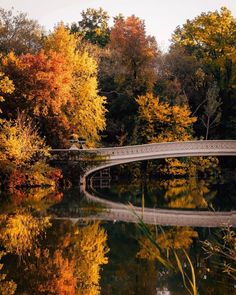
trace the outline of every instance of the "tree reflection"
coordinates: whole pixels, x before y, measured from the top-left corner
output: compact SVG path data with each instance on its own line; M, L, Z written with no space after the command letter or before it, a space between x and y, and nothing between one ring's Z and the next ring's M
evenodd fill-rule
M37 218L32 215L29 211L19 209L11 215L3 214L0 217L0 241L1 245L5 248L7 252L21 256L22 255L30 252L35 246L38 240L39 236L45 232L46 228L50 226L49 218L45 217L41 218Z
M208 204L205 198L206 194L209 193L209 183L205 180L199 180L195 178L187 178L189 179L182 178L178 179L169 179L161 182L159 185L165 189L164 197L169 207L174 208L207 208Z
M54 221L51 228L48 229L45 237L43 237L37 247L30 252L30 256L26 257L16 269L14 263L14 256L9 257L9 262L11 277L17 283L19 294L29 294L65 295L69 294L95 295L100 294L100 285L99 287L101 265L105 264L109 261L106 256L108 249L106 245L107 235L104 229L101 227L99 221L85 225L74 224L69 221L58 222Z
M13 295L15 293L16 287L15 281L14 283L11 279L11 281L9 281L6 279L7 275L2 271L4 265L0 263L0 294L3 295ZM6 253L4 251L0 251L0 262L2 258Z
M194 238L198 237L198 233L190 227L173 227L165 229L165 231L158 230L153 226L148 226L146 225L149 229L157 243L162 249L167 251L172 249L176 250L180 249L184 249L188 250L192 243ZM139 244L140 248L137 254L137 257L144 259L152 260L156 260L160 256L160 252L151 240L147 237L142 235L139 240Z

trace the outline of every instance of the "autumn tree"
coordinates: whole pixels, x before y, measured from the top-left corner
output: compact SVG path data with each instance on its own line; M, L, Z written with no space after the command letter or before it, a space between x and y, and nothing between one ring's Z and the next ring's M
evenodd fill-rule
M5 121L0 128L0 174L5 183L5 186L12 188L23 185L32 186L50 185L55 186L60 175L56 169L50 167L45 161L49 156L49 149L44 140L39 136L38 131L33 124L31 120L20 114L15 121Z
M75 224L74 226L71 221L53 222L53 227L49 228L42 244L37 243L28 259L21 264L13 276L17 282L20 289L29 294L68 295L66 294L74 295L78 294L89 295L96 295L100 294L100 267L108 262L106 255L108 249L106 245L107 237L105 230L101 227L99 222L90 223L86 225ZM27 279L27 284L24 283ZM19 277L19 270L21 274Z
M97 73L98 69L96 60L91 56L84 46L80 46L77 50L76 43L78 47L76 38L68 32L62 24L56 28L54 33L48 37L48 38L45 42L45 49L50 52L52 50L58 53L61 53L69 68L71 66L72 74L72 83L70 91L71 97L66 106L66 113L68 118L69 126L71 133L77 134L78 137L83 137L87 140L87 144L93 144L99 140L99 131L102 131L105 127L105 97L98 95L98 88Z
M5 94L9 94L13 92L14 91L14 87L13 83L4 73L0 71L0 103L4 101L4 96ZM0 106L0 113L2 112ZM1 119L0 122L1 124Z
M136 122L135 122L138 109L135 99L138 95L145 94L147 90L152 91L157 77L156 66L156 59L159 53L155 38L147 35L144 22L134 15L127 18L120 16L115 18L114 26L111 29L110 41L101 55L100 69L99 73L101 89L101 93L107 96L107 109L108 109L106 134L108 134L108 140L120 145L128 144L136 142L133 136L135 128Z
M222 113L221 136L226 137L226 133L228 126L228 117L234 117L232 111L234 104L234 93L233 84L234 58L236 45L235 41L236 31L236 23L235 19L231 13L227 8L222 7L220 12L216 11L212 12L204 13L192 20L188 20L182 27L177 27L172 37L172 48L182 47L189 55L194 56L200 61L202 61L204 72L208 75L213 77L217 82L218 86L220 89L220 96L222 100Z
M0 8L0 52L7 53L13 50L17 54L32 52L35 52L42 46L41 43L43 32L42 28L37 21L28 18L26 13L19 12L16 14L14 13L14 9L9 10L5 10L2 8Z
M110 17L109 17L108 13L101 8L97 9L92 8L88 8L86 11L82 11L81 16L82 16L82 20L77 23L72 23L70 29L72 33L79 33L79 35L81 35L83 39L87 40L92 43L98 45L102 47L106 46L109 41L110 31L108 23Z
M139 133L140 139L140 143L168 142L169 141L183 141L190 140L192 135L191 134L192 124L196 121L196 117L191 117L191 113L187 105L180 106L176 105L171 106L168 102L163 101L161 102L159 97L155 97L150 93L144 96L140 96L136 99L139 106L139 123L140 129Z
M108 47L111 53L111 62L112 66L110 69L110 75L113 75L115 81L120 88L135 96L141 94L147 90L151 91L156 79L156 59L158 52L156 41L154 37L147 36L145 28L145 23L137 17L133 15L126 19L122 18L117 18L115 23L111 30L111 40Z
M168 102L179 105L188 104L193 115L199 118L203 115L203 106L206 101L206 94L208 89L213 82L213 78L205 73L203 63L194 56L187 53L184 48L180 47L172 48L166 53L159 55L157 62L158 78L155 86L154 93L162 97L168 97ZM200 137L205 133L205 129L201 121L202 120L197 120L193 126L196 135Z
M16 109L23 111L37 119L41 131L46 137L48 143L56 147L68 145L68 138L74 133L86 139L90 145L99 140L99 131L105 127L105 109L104 105L105 101L104 97L98 96L97 81L97 65L95 61L84 48L80 52L77 48L77 40L61 23L46 39L44 43L44 49L36 54L28 54L22 55L18 58L11 53L2 60L3 66L8 74L13 78L16 88L14 94L8 98L3 106L3 110L6 115L16 116Z
M187 141L191 140L193 137L193 123L196 122L197 118L192 116L188 105L170 105L170 103L159 97L155 97L149 93L148 94L137 98L137 102L139 107L139 112L137 133L138 143L153 143L164 142ZM210 158L206 160L203 158L197 158L197 160L191 159L165 159L165 165L158 168L161 173L168 175L196 175L197 170L196 166L205 167L209 165L213 168L217 165L218 161L214 158Z

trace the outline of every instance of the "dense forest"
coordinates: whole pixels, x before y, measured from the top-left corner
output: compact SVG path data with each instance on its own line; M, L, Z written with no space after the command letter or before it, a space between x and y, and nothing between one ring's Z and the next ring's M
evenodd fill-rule
M0 150L0 168L3 180L7 185L24 184L31 185L44 183L52 184L61 177L60 171L50 168L47 163L50 148L61 148L70 146L69 138L85 138L87 147L106 145L111 146L197 139L235 139L236 132L236 20L227 8L222 7L220 11L205 12L175 29L172 35L171 44L168 52L161 52L154 37L147 35L144 21L133 15L126 18L121 14L113 18L113 26L109 25L110 16L101 8L82 11L80 21L70 24L58 23L52 32L46 32L35 20L29 19L25 13L14 13L13 9L9 11L0 8L0 97L1 101Z
M76 191L68 197L75 187L70 187L73 181L52 162L51 148L69 148L72 140L85 139L86 147L117 146L178 141L218 139L236 139L236 19L227 8L223 7L218 11L203 13L176 28L172 35L168 52L161 51L154 37L146 33L145 21L136 16L124 17L121 13L112 19L104 9L88 9L82 12L77 23L67 24L60 21L49 33L35 20L31 19L24 13L0 8L0 232L0 295L23 294L100 294L100 267L108 262L107 234L99 222L83 225L74 224L69 220L55 220L51 218L57 209L69 204L71 208L86 214L97 209L93 203L83 205L83 197ZM126 193L130 200L140 198L143 207L149 202L156 208L165 201L167 208L206 209L216 196L216 180L222 164L217 157L193 157L177 159L167 159L115 167L114 171L127 176L128 182L117 187L118 194ZM170 249L187 251L191 245L196 246L197 231L187 226L168 228L160 233L157 240L152 238L156 232L156 227L150 226L149 238L140 234L135 226L119 224L121 231L111 230L114 239L116 260L127 253L124 270L117 268L117 276L111 275L115 287L131 294L130 281L156 292L157 274L153 261L160 259L161 247L169 257ZM217 238L224 243L213 244L205 242L205 253L224 259L219 277L224 273L233 279L232 290L235 286L235 232L229 228L226 232L217 231ZM197 273L198 278L211 274L213 280L208 289L203 285L207 294L214 294L217 278L209 265L203 261L203 253L195 263L202 266ZM220 177L225 189L219 192L231 198L221 198L229 211L235 198L235 190L233 185L225 183ZM133 260L129 260L129 240L121 243L125 227L131 227L136 247L132 246ZM149 178L162 174L157 193L155 184ZM158 283L166 285L163 276L168 271L161 271ZM147 259L143 272L138 259ZM104 289L109 295L111 286L109 280ZM206 233L212 231L203 229L201 240L206 239ZM227 281L219 289L219 294L229 285ZM205 179L196 179L199 174L204 174ZM182 269L180 261L174 268ZM179 259L174 251L171 258ZM185 262L190 258L185 254ZM165 193L160 198L160 191ZM76 168L82 167L80 162Z

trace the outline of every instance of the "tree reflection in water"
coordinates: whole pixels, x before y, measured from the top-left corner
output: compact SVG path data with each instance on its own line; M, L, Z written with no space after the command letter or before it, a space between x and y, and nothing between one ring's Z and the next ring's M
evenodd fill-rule
M35 194L27 193L23 199L21 193L9 198L4 204L0 217L1 221L0 232L0 242L1 246L4 250L1 255L2 263L0 266L0 293L6 295L15 294L13 289L17 286L17 294L44 294L71 295L76 294L93 295L100 294L100 285L99 287L101 265L108 263L108 259L106 255L109 249L106 244L107 236L105 230L101 227L99 222L93 222L85 224L74 224L70 221L56 221L48 217L45 210L58 200L58 194L55 193L55 198L51 197L44 200L44 196L41 191L35 190Z

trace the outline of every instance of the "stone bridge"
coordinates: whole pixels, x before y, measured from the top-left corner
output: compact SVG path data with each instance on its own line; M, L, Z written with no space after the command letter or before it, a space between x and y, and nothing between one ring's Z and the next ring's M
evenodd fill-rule
M61 157L65 161L70 161L74 162L83 160L83 154L93 154L99 156L97 160L93 162L93 165L88 168L85 173L82 180L84 182L87 176L94 172L104 168L127 163L146 160L179 157L202 156L236 156L236 140L200 140L196 141L172 142L135 145L131 146L115 147L91 149L85 149L81 150L77 148L63 149L56 149L52 150L53 155L55 153Z
M146 160L179 157L202 156L236 156L236 140L203 140L201 141L193 141L177 142L159 143L138 145L119 147L91 149L85 149L81 150L75 147L68 149L54 149L51 153L56 153L63 162L78 162L87 158L86 154L96 155L95 161L93 161L93 165L86 170L81 180L81 189L88 200L102 204L106 209L98 214L86 217L70 218L74 221L85 219L111 220L115 221L138 222L138 216L142 218L145 223L150 224L175 225L201 226L205 227L236 226L236 211L228 212L189 211L181 210L143 209L139 207L133 207L135 215L132 210L123 204L108 201L93 195L86 190L86 178L94 172L112 166L133 162Z

